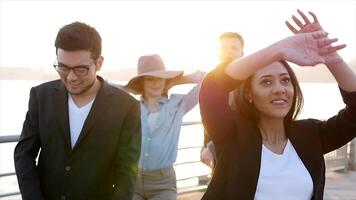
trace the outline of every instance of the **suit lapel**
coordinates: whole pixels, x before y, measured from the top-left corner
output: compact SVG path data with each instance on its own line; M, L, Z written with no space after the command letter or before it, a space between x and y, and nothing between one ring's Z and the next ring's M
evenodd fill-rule
M57 82L59 83L56 88L56 91L54 95L55 109L61 131L60 131L62 135L63 135L67 150L71 150L70 133L69 123L68 104L68 95L67 91L64 86L61 82Z
M319 180L317 180L317 177L321 177L320 174L324 172L318 163L322 163L323 161L320 153L317 148L318 141L315 141L317 138L312 137L311 129L305 124L297 123L299 122L294 122L291 126L287 128L287 133L289 138L299 157L310 174L313 181L314 191L316 191Z
M111 100L110 95L111 95L111 91L107 84L101 79L99 79L101 82L101 87L94 101L90 111L86 119L78 139L73 149L73 152L79 147L81 142L89 135L90 131L90 130L103 113L105 113L107 109L111 104Z
M237 127L238 127L237 142L238 143L234 142L235 145L233 145L236 150L232 151L234 155L233 163L234 167L230 173L233 174L233 180L238 180L239 187L232 183L228 184L230 188L229 189L231 192L229 199L253 199L256 189L258 181L260 169L261 161L262 139L261 135L257 126L253 125L250 121L242 119L242 118L235 122Z
M246 185L246 191L240 191L239 198L241 194L242 199L253 199L255 194L258 182L260 171L261 164L262 142L262 137L259 130L257 126L254 125L250 122L246 121L247 126L244 126L245 130L241 131L241 133L247 133L245 136L246 140L242 144L246 150L244 153L245 159L247 162L244 166L243 172L245 172L239 176L246 176L241 180L246 180L242 183Z

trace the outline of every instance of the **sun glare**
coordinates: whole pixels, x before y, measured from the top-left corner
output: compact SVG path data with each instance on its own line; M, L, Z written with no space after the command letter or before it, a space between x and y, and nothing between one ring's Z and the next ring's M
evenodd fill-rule
M356 1L0 1L0 67L27 67L46 70L51 65L55 57L54 40L58 29L65 24L75 21L83 21L97 28L103 39L104 70L110 71L136 67L138 57L145 54L157 53L161 55L168 68L192 71L198 69L206 71L213 69L218 62L218 38L221 33L228 31L235 31L241 33L245 40L245 55L257 50L275 41L291 34L284 24L284 20L290 20L291 15L296 13L296 9L299 8L306 12L310 10L314 11L318 16L325 29L342 42L348 44L347 48L341 52L348 61L355 59L356 29Z

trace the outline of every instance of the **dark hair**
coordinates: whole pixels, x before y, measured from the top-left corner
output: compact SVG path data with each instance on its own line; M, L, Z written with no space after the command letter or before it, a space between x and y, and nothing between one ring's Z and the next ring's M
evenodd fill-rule
M236 107L234 108L243 116L252 121L256 123L258 122L260 113L253 104L249 103L245 95L251 91L251 83L253 75L252 74L249 78L242 82L239 88L234 90L234 95ZM303 103L303 96L296 76L294 72L290 66L286 61L282 60L283 61L279 61L285 68L290 76L292 85L293 85L294 93L292 105L290 110L284 119L284 123L287 125L291 123L297 116L301 110Z
M58 48L68 51L82 50L86 50L91 52L91 57L95 60L99 58L101 54L102 43L101 38L99 34L96 29L84 23L78 22L74 22L64 26L60 29L58 33L55 42L56 52L57 54Z
M239 40L240 40L242 48L244 47L244 40L243 38L239 33L235 32L226 32L222 34L221 34L219 38L219 40L227 38L235 38Z

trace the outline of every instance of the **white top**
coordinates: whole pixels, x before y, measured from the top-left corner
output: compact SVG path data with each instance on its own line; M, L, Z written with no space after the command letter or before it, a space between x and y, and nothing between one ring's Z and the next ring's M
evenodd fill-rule
M152 133L155 127L156 122L159 115L159 112L152 112L154 113L149 113L148 117L147 118L147 122L150 130Z
M310 175L306 168L300 159L293 146L288 140L285 148L283 154L277 154L271 151L263 145L262 147L261 168L256 191L255 196L255 200L310 200L312 196L313 192L313 183Z
M95 98L93 98L90 102L83 106L79 108L75 103L71 97L71 95L67 95L69 96L68 101L69 121L70 131L71 141L71 145L72 149L73 149L81 132L82 128L91 108Z

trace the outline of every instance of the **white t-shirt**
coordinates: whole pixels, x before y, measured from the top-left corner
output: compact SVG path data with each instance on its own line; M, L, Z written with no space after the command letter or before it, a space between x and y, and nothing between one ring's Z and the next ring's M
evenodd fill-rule
M256 191L255 196L255 200L310 200L312 196L313 192L313 183L310 175L303 163L300 159L293 146L288 139L285 149L282 155L273 152L263 145L262 147L261 168Z
M68 102L69 120L70 131L71 141L71 146L73 149L75 145L83 127L85 121L88 115L93 103L95 99L94 97L90 102L83 106L79 108L75 103L69 94Z

